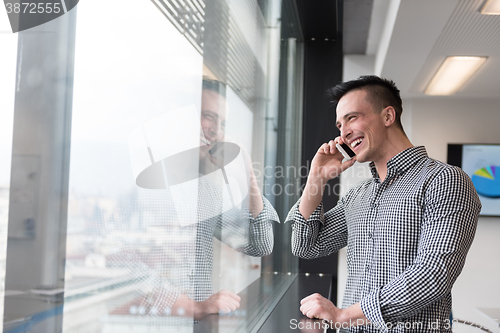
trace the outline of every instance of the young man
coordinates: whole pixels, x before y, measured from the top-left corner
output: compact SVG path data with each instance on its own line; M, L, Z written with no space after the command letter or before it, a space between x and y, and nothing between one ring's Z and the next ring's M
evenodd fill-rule
M338 85L329 91L337 105L337 125L342 135L322 145L314 156L305 189L300 200L290 211L287 220L292 221L292 252L299 257L310 259L331 254L347 246L348 277L342 310L317 293L302 299L300 309L306 317L326 319L352 332L399 331L452 331L448 320L451 310L451 289L463 266L474 236L481 205L470 179L462 170L428 157L424 147L414 147L405 134L401 124L402 103L399 92L393 82L374 76L365 76ZM369 162L373 178L353 187L329 212L323 213L322 196L326 183L356 162ZM357 155L352 160L343 162L343 157L336 148L335 143L347 143Z

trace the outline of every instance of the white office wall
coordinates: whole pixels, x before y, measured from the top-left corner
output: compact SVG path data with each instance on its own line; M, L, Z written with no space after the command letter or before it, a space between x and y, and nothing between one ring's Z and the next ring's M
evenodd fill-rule
M467 99L448 97L415 99L411 101L412 140L415 145L425 145L429 155L441 161L447 161L447 143L500 143L500 99ZM464 268L453 289L453 311L454 317L475 322L485 326L494 332L500 332L498 325L479 312L476 308L500 308L500 218L483 217L479 219L475 240L471 248ZM462 327L456 327L457 332L468 332L469 330Z

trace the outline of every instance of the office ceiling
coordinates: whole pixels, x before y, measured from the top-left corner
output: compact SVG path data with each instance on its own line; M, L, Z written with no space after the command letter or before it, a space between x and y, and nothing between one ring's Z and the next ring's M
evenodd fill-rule
M367 42L370 25L371 15L373 8L373 0L350 0L344 2L343 43L343 50L344 54L365 54L367 50Z
M339 0L295 0L299 12L302 25L303 36L306 41L313 39L319 41L334 41L339 39L339 34L343 32L339 26Z
M397 5L398 0L386 1L384 24L372 22L370 30L376 25L380 31L370 31L370 36L381 35L377 47L375 71L384 77L393 79L399 86L404 96L424 96L423 91L436 71L447 56L457 55L468 56L472 55L483 56L488 56L488 60L483 65L455 96L468 97L500 97L500 16L481 15L479 10L485 0L400 0L399 7ZM375 0L374 9L380 1L385 0ZM391 5L394 14L397 9L397 15L391 15ZM372 13L372 20L376 17Z

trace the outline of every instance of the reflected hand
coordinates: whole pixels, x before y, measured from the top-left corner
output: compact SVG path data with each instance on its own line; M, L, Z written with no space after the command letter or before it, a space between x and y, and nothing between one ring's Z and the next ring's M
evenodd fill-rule
M211 296L206 300L201 302L196 303L195 308L195 319L200 319L204 317L209 314L228 313L235 310L240 307L240 303L241 299L238 295L228 290L223 289Z
M209 154L210 161L214 164L220 168L220 167L224 166L224 143L231 143L237 145L242 156L247 169L250 169L252 166L252 162L249 154L246 150L244 146L239 143L235 140L228 136L226 136L224 141L221 140L216 142L214 146L210 149Z
M215 144L209 151L208 157L213 164L219 168L221 168L224 166L224 162L223 143L225 142L220 141L216 143Z

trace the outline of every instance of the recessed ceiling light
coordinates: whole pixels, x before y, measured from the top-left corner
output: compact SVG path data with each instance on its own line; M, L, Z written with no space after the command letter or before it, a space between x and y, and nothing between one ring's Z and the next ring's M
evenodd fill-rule
M480 11L482 14L489 15L500 15L500 0L487 0L482 7Z
M481 66L486 61L487 57L467 56L452 56L447 57L430 82L425 91L425 94L430 95L451 95L457 92L467 81Z

